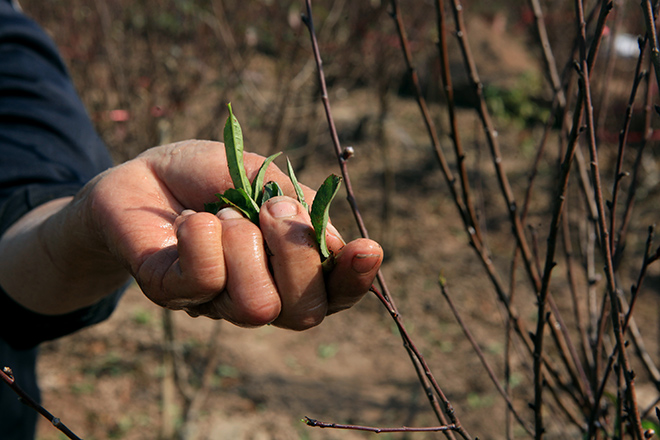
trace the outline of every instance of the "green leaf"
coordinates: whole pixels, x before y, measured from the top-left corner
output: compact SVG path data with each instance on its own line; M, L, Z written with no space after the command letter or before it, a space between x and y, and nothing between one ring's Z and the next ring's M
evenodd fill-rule
M252 183L252 196L259 206L264 203L259 200L263 185L264 184L265 174L268 167L273 161L275 159L283 153L279 152L268 157L263 163L259 170L257 175Z
M204 208L206 212L209 212L215 215L219 210L223 208L226 204L220 199L220 201L213 202L204 204ZM216 195L220 198L221 198L221 195Z
M260 200L256 202L261 206L270 198L284 195L282 190L280 186L274 181L270 181L263 186L263 190L259 196Z
M302 204L305 209L309 212L309 207L305 200L304 194L300 185L299 184L290 161L287 156L287 171L290 179L295 189L298 201Z
M231 104L227 104L229 114L224 129L224 141L229 171L234 185L236 189L243 189L248 196L252 198L252 189L244 166L243 155L244 149L242 131L239 123L232 111Z
M333 174L327 177L319 189L312 204L310 216L321 255L321 260L324 261L329 258L331 254L327 246L326 239L326 230L329 217L329 211L330 205L335 196L338 192L341 180L339 176Z
M230 188L221 195L218 195L224 203L235 208L242 212L247 218L255 224L259 226L259 207L248 195L243 189L238 189Z

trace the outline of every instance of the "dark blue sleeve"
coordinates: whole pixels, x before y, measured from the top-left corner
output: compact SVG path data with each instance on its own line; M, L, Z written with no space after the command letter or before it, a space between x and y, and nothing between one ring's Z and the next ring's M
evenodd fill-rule
M53 199L74 195L93 177L111 166L112 162L107 149L97 134L75 89L54 44L37 24L11 7L9 2L0 0L0 235L19 218L37 206ZM97 305L63 316L47 316L34 313L15 303L0 289L0 337L15 347L28 348L42 341L58 337L106 318L113 310L120 293L110 296Z

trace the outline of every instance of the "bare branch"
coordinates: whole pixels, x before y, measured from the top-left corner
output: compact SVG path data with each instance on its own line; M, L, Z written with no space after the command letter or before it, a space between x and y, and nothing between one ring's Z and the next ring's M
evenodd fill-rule
M309 426L323 428L341 429L350 430L366 431L370 432L379 433L406 432L437 432L458 431L459 427L452 425L448 425L432 427L404 427L388 428L372 427L357 425L353 425L330 423L320 421L307 417L302 420Z
M15 381L12 371L10 367L5 366L0 372L0 377L18 396L22 402L37 412L49 421L53 426L59 430L70 439L75 440L83 440L72 432L59 418L55 417L23 390Z

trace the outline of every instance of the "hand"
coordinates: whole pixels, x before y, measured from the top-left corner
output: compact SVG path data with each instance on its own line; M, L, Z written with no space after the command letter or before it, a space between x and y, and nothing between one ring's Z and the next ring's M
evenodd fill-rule
M345 245L337 232L330 225L327 239L329 248L336 254L336 264L332 271L324 276L308 212L293 197L295 192L287 176L274 165L270 165L265 181L276 180L287 195L269 200L261 209L259 228L230 207L214 215L202 211L204 203L213 201L213 194L232 187L222 144L205 141L187 141L148 150L138 157L101 175L87 186L80 198L90 215L88 221L98 233L98 238L135 278L147 297L163 307L186 310L192 316L204 315L216 319L225 319L242 326L255 326L271 323L282 327L302 330L319 324L326 315L352 306L367 292L382 261L382 249L372 240L359 239ZM246 153L245 164L249 178L253 179L264 157ZM313 200L314 191L304 188L309 204Z

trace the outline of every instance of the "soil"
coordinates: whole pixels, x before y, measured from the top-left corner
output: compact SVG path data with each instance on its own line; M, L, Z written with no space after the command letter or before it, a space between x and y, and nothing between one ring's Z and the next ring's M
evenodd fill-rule
M371 293L352 309L329 317L318 327L298 334L273 327L246 329L157 308L133 285L110 320L43 346L38 367L44 406L86 440L174 438L172 433L184 429L187 439L240 440L335 439L419 439L444 438L440 433L380 433L307 427L301 419L308 417L326 422L381 427L438 425L392 319ZM338 82L329 93L341 139L357 151L349 163L358 202L371 236L383 244L387 256L382 271L410 333L464 426L480 439L504 439L506 407L437 287L439 275L447 280L450 293L499 381L504 377L505 315L481 264L471 248L429 143L415 100L389 90L386 118L380 126L382 96L376 87L364 86ZM112 82L113 44L104 43L105 55L95 57L92 43L73 39L56 17L68 16L66 11L47 12L38 2L24 1L24 6L50 31L62 49L87 106L118 161L144 149L158 132L158 140L175 140L218 132L206 127L226 93L213 88L221 74L194 63L213 63L203 58L192 58L185 40L178 46L197 77L192 81L181 69L167 77L168 83L185 82L187 99L176 106L171 94L164 97L163 81L153 80L153 89L138 88L126 98L135 120L126 123L109 121L98 115L123 103ZM477 204L494 263L506 284L515 243L479 121L472 110L460 109L459 121ZM290 112L282 118L284 128L277 146L293 159L300 180L316 188L327 174L337 171L318 103L291 97ZM235 110L245 108L244 127L248 148L266 155L272 147L273 127L256 119L273 120L266 110L279 102L281 63L268 53L259 52L246 58L240 91L230 96ZM542 77L540 64L525 35L487 14L471 23L473 45L489 60L483 74L487 82L511 89L520 85L513 79L526 72ZM509 120L500 123L506 167L518 200L522 199L541 126L521 126ZM650 160L629 243L630 261L622 270L622 287L634 282L647 225L657 220L656 170ZM658 359L660 266L652 266L635 315L645 333L649 354ZM528 222L538 237L539 254L544 256L555 156L544 156ZM525 420L532 422L531 360L518 341L513 347L513 402ZM111 39L131 49L120 55L131 60L148 52L142 46L156 42L109 27ZM333 222L347 239L358 235L348 204L338 199L332 207ZM532 329L536 316L535 299L520 271L519 313ZM573 323L563 258L558 267L554 295L572 327ZM558 408L548 407L548 438L582 438L569 424L552 423ZM431 111L440 128L447 156L454 163L446 130L447 115L440 102L431 102ZM638 382L641 406L649 405L658 394L647 375L640 372ZM73 1L74 20L103 20L103 8L86 8ZM138 113L161 99L168 117L146 123ZM64 438L44 420L39 426L38 440L52 440ZM313 70L294 93L307 96L314 88ZM144 81L126 62L126 83ZM121 24L122 13L110 7L111 18ZM584 276L579 272L580 292L587 291ZM165 328L169 318L174 336L170 341ZM524 437L520 427L514 424L515 435ZM81 61L83 48L89 59Z

